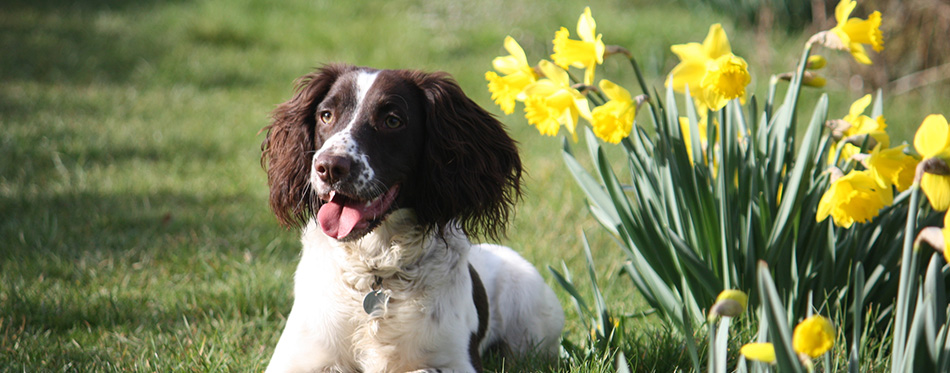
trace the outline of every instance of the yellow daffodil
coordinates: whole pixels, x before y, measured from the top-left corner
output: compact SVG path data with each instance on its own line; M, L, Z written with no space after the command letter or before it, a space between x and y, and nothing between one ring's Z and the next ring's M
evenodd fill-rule
M938 157L945 158L950 156L950 125L943 115L933 114L925 118L915 135L914 144L917 151L925 158Z
M800 322L794 329L792 340L793 351L815 359L828 351L834 346L835 330L829 319L819 315L814 315ZM749 343L741 347L740 352L746 359L773 364L777 361L773 343ZM810 362L805 357L801 357L806 364Z
M924 192L930 202L933 209L939 211L946 211L950 206L950 175L939 175L928 173L924 173L921 179L920 184L921 188Z
M839 49L848 50L856 60L861 63L870 65L872 63L865 50L863 44L868 44L877 52L883 51L883 35L880 29L882 18L880 12L875 11L865 20L854 18L849 18L852 12L856 6L856 2L852 0L843 0L836 6L835 13L835 17L838 23L830 32L840 40L840 45L834 45Z
M917 151L923 158L922 162L930 164L942 164L942 169L947 169L947 164L950 159L950 126L943 115L928 115L915 134L914 145ZM944 211L950 207L950 176L944 173L924 172L920 181L921 188L935 210Z
M602 92L604 92L609 99L606 103L595 108L591 111L592 121L591 123L594 134L605 141L614 144L618 143L630 133L636 113L636 106L630 93L624 88L605 79L600 81L599 85Z
M569 39L570 33L566 28L562 27L554 35L552 60L561 68L566 69L570 66L586 69L584 82L587 86L593 84L595 68L598 64L602 64L606 48L601 34L596 34L596 23L588 6L579 18L576 31L581 40Z
M718 110L722 108L727 104L729 100L736 98L741 98L745 96L745 88L751 81L751 77L748 71L748 66L745 60L732 54L727 54L707 63L707 71L699 85L704 95L703 100L708 107L714 110Z
M893 192L891 187L880 185L870 173L870 171L852 171L848 174L835 180L824 194L819 202L816 218L818 222L824 221L828 216L832 216L834 223L840 227L849 228L855 222L866 222L877 216L880 210L893 202Z
M679 57L680 63L674 67L670 74L674 90L678 92L684 92L687 84L693 89L697 89L706 73L707 62L731 53L731 48L726 35L720 24L714 24L710 28L708 33L702 44L693 42L685 44L672 45L670 50Z
M669 81L675 91L683 93L689 85L690 95L697 99L697 104L703 112L707 109L719 110L731 99L739 98L744 99L746 86L751 80L745 60L732 54L728 39L720 24L713 24L702 44L698 43L692 43L673 45L670 49L679 57L680 62L670 73Z
M894 185L899 193L908 189L913 183L916 168L919 160L912 156L905 154L902 150L908 146L904 145L892 148L885 149L879 144L870 154L865 163L878 183L882 185Z
M945 215L943 228L941 230L944 242L944 249L943 253L947 263L950 263L950 210Z
M889 147L889 136L886 132L887 125L882 115L873 119L863 113L872 101L871 95L866 95L851 104L849 113L841 120L846 123L845 128L836 130L834 134L839 141L833 144L830 149L831 154L835 154L842 146L840 160L847 161L857 154L861 153L861 145L867 145L869 149L881 144L882 148ZM829 158L829 163L833 162L834 158Z
M496 72L490 71L485 74L492 100L499 105L505 114L511 114L514 110L516 100L524 100L523 92L526 87L537 80L534 70L528 63L525 53L521 47L511 36L506 36L504 43L505 48L510 54L506 56L497 57L493 61L493 66L496 71L506 75L500 77Z
M545 77L527 86L524 91L525 97L525 116L530 124L536 126L541 134L555 137L562 123L576 140L575 128L580 116L590 120L591 116L587 100L582 94L572 87L568 73L549 61L543 60L538 65Z
M805 354L813 358L816 358L831 349L834 343L835 336L835 332L830 320L820 315L814 315L804 320L795 327L793 334L793 349L797 352Z
M721 292L710 310L710 316L714 317L718 316L735 317L743 313L747 306L748 296L743 292L739 290L729 289Z
M776 357L774 347L772 343L748 343L741 347L740 352L746 359L756 361L772 364L776 363Z

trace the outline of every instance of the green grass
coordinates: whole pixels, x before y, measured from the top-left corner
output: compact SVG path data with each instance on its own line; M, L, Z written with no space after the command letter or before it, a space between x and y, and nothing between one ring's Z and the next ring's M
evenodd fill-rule
M259 165L261 134L271 108L290 97L293 79L325 62L346 62L384 68L413 68L450 71L477 102L497 113L484 84L483 74L502 49L504 35L516 36L533 61L548 55L552 34L561 24L572 30L586 2L414 1L365 2L225 0L181 1L103 1L13 0L0 5L0 138L0 371L170 371L256 371L264 368L291 306L291 283L299 252L297 232L280 229L266 206L266 178ZM617 274L623 256L587 213L581 192L562 167L559 139L542 137L518 115L504 118L521 147L527 173L527 192L504 242L522 252L555 287L568 315L565 339L582 346L586 334L564 291L559 290L544 268L564 262L576 275L585 271L580 232L590 235L602 287L615 314L637 313L648 309L626 280ZM723 21L736 49L756 66L757 56L767 55L772 71L791 67L803 37L767 34L771 49L740 41L756 37L729 26L729 17L662 6L603 0L590 4L607 43L624 45L637 55L647 75L659 83L676 61L668 49L671 44L702 40L710 23ZM630 319L621 346L635 371L667 371L688 361L678 338L652 318ZM913 93L906 99L889 101L888 108L905 108L888 121L915 128L935 103ZM612 356L603 359L561 361L544 369L575 372L612 371ZM633 88L633 77L624 61L608 61L602 73ZM492 369L515 371L536 369L535 362L519 365L493 359ZM843 90L847 80L836 76L829 88ZM768 72L759 70L757 91L765 87ZM590 295L584 276L575 275L585 295ZM832 104L844 116L849 101Z

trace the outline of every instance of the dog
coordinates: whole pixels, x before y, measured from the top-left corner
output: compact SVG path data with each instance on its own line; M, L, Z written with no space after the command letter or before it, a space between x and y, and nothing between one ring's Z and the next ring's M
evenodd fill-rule
M473 245L468 237L500 238L516 200L521 196L522 167L516 145L496 118L473 102L448 74L403 70L381 70L331 63L297 79L294 97L275 108L262 145L262 162L268 177L270 206L283 226L302 228L303 253L295 275L294 303L266 371L271 372L481 372L481 354L493 347L513 357L534 354L556 357L565 318L559 300L534 267L510 248L488 244Z

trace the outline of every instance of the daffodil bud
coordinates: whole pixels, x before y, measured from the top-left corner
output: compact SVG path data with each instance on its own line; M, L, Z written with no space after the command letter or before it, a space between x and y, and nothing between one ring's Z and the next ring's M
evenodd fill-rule
M806 65L806 69L813 70L817 70L822 68L826 66L827 61L823 56L819 55L813 55L808 58Z
M803 77L802 84L809 87L820 88L825 86L827 82L826 79L816 74L811 73L810 71L806 71Z
M710 308L710 316L711 318L719 316L731 317L735 317L743 313L747 306L748 297L744 292L737 290L723 290L717 298L716 303Z
M805 71L802 77L802 85L813 87L820 88L826 85L826 80L822 77L810 71ZM790 81L794 75L792 72L788 72L777 75L778 78L786 81Z

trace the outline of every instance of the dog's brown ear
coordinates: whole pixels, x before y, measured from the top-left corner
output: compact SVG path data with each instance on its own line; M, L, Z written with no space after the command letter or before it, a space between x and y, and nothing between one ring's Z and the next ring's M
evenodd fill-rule
M315 112L316 107L324 98L337 78L344 73L356 68L350 65L334 64L325 66L311 73L298 78L295 84L295 95L289 100L280 104L272 113L272 123L263 129L267 133L262 145L261 162L267 173L270 190L270 206L283 226L298 227L303 226L318 207L319 201L313 193L309 180L312 158L322 142L315 130L316 119Z
M514 204L521 195L522 166L515 141L507 133L502 123L470 99L450 76L444 73L420 75L418 84L426 96L426 135L423 159L423 175L426 181L419 198L427 199L415 205L420 222L440 228L454 219L464 232L472 236L485 236L496 239L503 235Z

